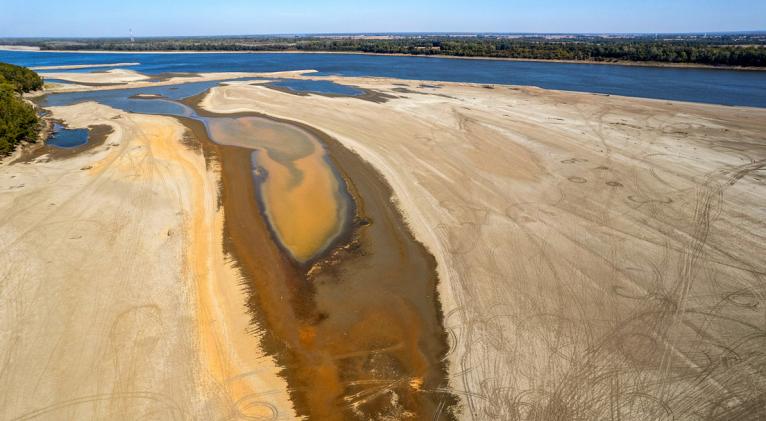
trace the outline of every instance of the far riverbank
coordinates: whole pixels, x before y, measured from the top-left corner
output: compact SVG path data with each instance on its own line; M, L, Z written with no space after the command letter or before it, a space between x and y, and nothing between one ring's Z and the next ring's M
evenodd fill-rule
M436 58L471 60L478 60L524 62L562 63L567 64L586 64L665 68L681 68L749 71L766 71L766 67L720 66L692 63L670 63L651 61L634 61L616 60L612 61L547 59L469 56L412 54L396 53L375 53L351 51L314 51L292 50L258 51L194 50L168 50L146 51L137 50L133 51L117 50L42 50L37 47L25 46L14 46L0 45L0 51L38 52L49 53L113 54L324 54L347 55L380 56L411 57Z

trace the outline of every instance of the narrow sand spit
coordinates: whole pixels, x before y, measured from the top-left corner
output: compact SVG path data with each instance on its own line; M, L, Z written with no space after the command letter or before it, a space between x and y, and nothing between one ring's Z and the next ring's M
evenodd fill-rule
M26 96L35 96L47 93L78 91L91 91L115 89L115 85L120 85L119 88L134 88L169 85L184 83L246 78L267 78L297 77L303 74L316 72L313 70L290 71L261 73L241 72L218 72L198 74L169 74L150 77L132 70L122 69L113 69L108 71L83 73L61 72L45 72L40 74L45 78L60 79L71 83L66 84L54 83L46 86L45 92L34 92ZM262 80L263 84L269 80Z
M126 63L108 63L98 64L76 65L64 65L46 66L42 66L30 67L31 70L39 71L48 70L61 70L84 69L90 68L113 67L122 67L135 66L141 64L136 62L128 62Z
M149 77L135 71L127 69L112 69L103 71L96 71L88 73L56 72L48 72L42 73L42 77L50 79L62 79L78 83L103 84L122 84L130 82L138 82L150 79Z
M353 98L291 95L261 86L241 85L214 88L200 106L217 113L258 112L316 127L355 151L383 174L416 235L436 257L440 279L439 292L453 348L449 357L452 389L463 398L463 419L616 419L757 418L765 415L762 398L766 380L759 368L766 364L766 345L763 333L766 256L766 110L668 102L500 86L409 82L380 79L326 78L399 97L380 104Z
M0 167L0 214L0 246L3 250L0 274L0 356L0 419L138 419L150 416L162 419L216 419L228 417L294 418L283 380L277 377L273 361L260 352L240 290L241 277L222 253L223 212L217 205L218 184L214 161L207 162L200 149L184 141L188 129L173 118L123 113L93 102L51 109L54 115L72 126L107 125L114 129L101 146L57 159L47 154Z

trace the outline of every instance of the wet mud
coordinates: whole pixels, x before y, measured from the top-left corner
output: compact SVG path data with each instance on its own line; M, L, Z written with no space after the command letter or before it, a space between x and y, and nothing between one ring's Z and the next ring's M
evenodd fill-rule
M274 356L283 369L298 414L317 420L416 419L453 420L456 398L447 391L446 355L449 349L436 290L437 279L434 259L420 243L416 241L391 202L391 190L372 167L334 140L314 128L293 123L321 141L329 153L329 159L342 178L355 204L352 223L335 244L309 265L296 262L279 246L258 200L260 183L253 177L250 148L212 143L204 126L197 121L183 118L206 148L214 148L221 163L221 201L225 215L225 247L244 275L255 329L263 329L261 340L264 350ZM223 116L196 110L207 117Z
M353 206L343 181L334 170L322 145L314 136L295 126L254 116L234 117L206 117L208 131L217 143L254 149L251 156L254 177L258 185L256 194L276 240L298 263L307 264L329 248L347 230L353 211Z

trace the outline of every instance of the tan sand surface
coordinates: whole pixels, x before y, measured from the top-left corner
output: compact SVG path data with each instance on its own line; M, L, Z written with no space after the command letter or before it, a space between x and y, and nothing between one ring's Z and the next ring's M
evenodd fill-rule
M437 258L443 311L453 346L449 355L451 386L463 399L463 419L483 420L656 419L756 419L764 414L762 394L766 387L766 341L763 330L766 289L766 173L766 110L661 101L511 87L376 79L329 78L398 97L381 104L353 98L293 95L263 86L242 85L217 87L200 104L207 110L220 113L254 111L314 126L341 141L376 167L393 187L396 200L417 236Z
M139 65L141 63L133 62L121 63L111 63L97 64L75 65L68 65L46 66L42 66L30 67L31 70L39 71L42 70L61 70L82 69L89 68L112 67L123 67Z
M109 70L96 72L84 73L60 72L44 72L40 74L45 78L61 79L78 83L123 83L143 81L149 79L149 77L135 71L127 69L111 69Z
M170 85L184 83L258 77L263 78L283 78L298 77L304 74L315 72L314 70L291 71L259 73L237 72L219 72L199 74L187 74L171 75L160 80L154 80L150 77L132 70L114 69L104 72L77 73L65 72L49 72L41 73L45 78L60 79L71 83L46 83L45 92L39 91L27 94L24 96L33 97L48 93L80 91L91 91L115 89L115 84L120 88L135 88ZM227 83L235 84L242 83L254 83L232 81ZM267 83L269 80L259 80L258 83Z
M28 46L14 45L0 45L0 51L4 50L7 51L40 51L39 47Z
M200 150L181 142L187 129L173 118L123 113L93 102L51 109L54 116L77 128L101 123L115 129L102 146L60 160L43 155L28 163L4 161L0 167L0 257L0 419L40 419L63 420L100 419L234 419L252 416L286 420L294 418L283 381L277 377L273 361L261 352L241 295L241 277L222 253L222 213L217 205L217 179L214 162L208 167Z

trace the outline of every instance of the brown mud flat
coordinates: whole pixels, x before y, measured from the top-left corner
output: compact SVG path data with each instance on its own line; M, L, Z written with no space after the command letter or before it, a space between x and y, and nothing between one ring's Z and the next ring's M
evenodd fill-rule
M447 391L446 357L448 346L436 289L437 279L434 259L414 237L391 202L391 189L369 164L328 136L312 127L290 122L321 139L356 203L356 210L351 229L323 257L309 265L298 264L279 247L260 206L251 164L252 149L214 144L210 139L203 124L194 120L180 119L190 128L208 154L215 154L221 163L221 203L225 212L224 246L244 275L253 323L264 331L261 340L264 350L276 358L289 385L291 397L299 415L319 420L366 419L454 419L455 397ZM213 114L197 109L201 115L233 117L238 114ZM267 117L254 113L240 115Z

